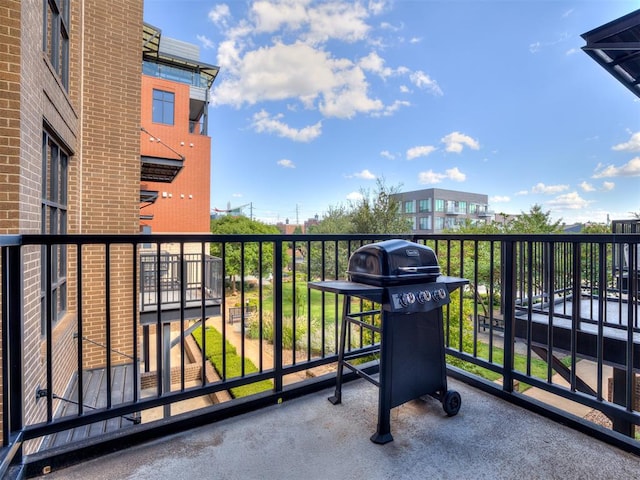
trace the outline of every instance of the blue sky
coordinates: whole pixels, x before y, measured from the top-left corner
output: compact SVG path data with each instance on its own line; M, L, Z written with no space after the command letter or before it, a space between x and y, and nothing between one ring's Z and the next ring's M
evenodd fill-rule
M538 204L566 223L632 218L630 212L640 212L640 100L582 51L583 33L640 8L640 1L590 0L417 1L399 0L329 1L295 0L231 1L145 0L145 21L161 29L162 35L200 45L201 61L221 67L213 88L208 121L212 144L211 206L220 209L252 203L254 217L269 223L288 220L292 223L325 213L330 206L346 205L362 191L374 191L377 178L404 191L438 188L487 194L494 211L516 214Z

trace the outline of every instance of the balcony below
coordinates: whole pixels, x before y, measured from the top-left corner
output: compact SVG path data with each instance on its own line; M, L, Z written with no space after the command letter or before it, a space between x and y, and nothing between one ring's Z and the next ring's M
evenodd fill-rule
M331 478L354 479L482 478L491 479L536 478L633 478L637 477L638 457L450 378L449 385L462 395L462 407L457 416L447 418L439 402L429 397L409 402L392 410L391 422L394 441L385 445L377 445L368 440L376 427L378 390L366 381L358 380L344 384L342 404L333 406L327 399L334 391L325 390L260 410L162 438L48 474L47 480L63 479L162 478L233 478L308 479Z

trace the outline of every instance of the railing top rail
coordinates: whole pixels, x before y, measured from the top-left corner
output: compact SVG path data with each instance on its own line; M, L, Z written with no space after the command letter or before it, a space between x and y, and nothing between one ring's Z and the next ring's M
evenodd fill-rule
M0 246L75 244L128 244L163 243L244 242L296 242L319 241L376 241L395 238L400 238L414 241L443 240L466 240L524 242L608 243L626 243L635 244L640 243L640 234L625 233L589 234L475 234L439 233L437 234L277 234L77 234L55 235L35 234L13 235L0 235Z
M21 245L21 236L19 235L0 235L0 247L15 246Z

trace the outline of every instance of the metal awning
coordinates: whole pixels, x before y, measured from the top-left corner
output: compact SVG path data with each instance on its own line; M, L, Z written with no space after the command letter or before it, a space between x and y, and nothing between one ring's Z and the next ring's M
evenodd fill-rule
M162 34L161 29L144 22L143 27L142 45L143 59L149 59L155 62L178 66L198 73L204 76L207 80L207 87L210 88L219 72L219 67L217 66L175 55L170 55L161 51L160 45Z
M159 193L158 191L152 190L141 189L140 192L140 203L147 203L151 204L155 202L157 200Z
M581 35L587 44L581 48L619 81L640 98L640 9Z
M141 158L141 173L140 180L145 181L167 183L171 183L182 169L184 161L183 159L175 159L147 156L142 155Z

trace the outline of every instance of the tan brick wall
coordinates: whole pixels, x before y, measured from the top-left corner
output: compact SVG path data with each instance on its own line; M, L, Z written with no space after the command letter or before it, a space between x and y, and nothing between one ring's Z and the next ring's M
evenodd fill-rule
M71 154L69 166L68 233L138 233L139 177L142 0L88 0L71 2L69 88L65 90L42 48L43 0L3 0L0 4L0 233L39 233L41 229L41 149L43 124ZM54 381L50 387L46 383L46 344L40 333L40 247L23 248L24 358L24 391L26 424L44 420L46 401L35 402L36 386L49 387L55 394L62 395L76 367L77 341L73 335L77 331L75 282L76 249L70 245L68 253L68 315L53 328ZM132 273L133 253L132 246L111 246L111 337L114 349L132 353L132 332L137 319ZM104 267L105 247L92 247L84 250L84 335L97 341L105 339L106 317ZM104 349L85 344L84 367L104 366L106 357ZM112 362L131 361L113 353Z
M19 186L20 130L19 124L20 112L20 57L21 7L20 0L7 0L0 4L0 74L0 234L17 232L17 218L15 214L17 207ZM0 390L0 404L3 400L2 394ZM3 280L0 274L0 289ZM0 370L0 382L3 374ZM0 313L2 305L0 297ZM2 432L0 423L0 434Z
M81 151L82 155L81 175L82 179L79 232L95 234L136 234L139 229L140 128L141 54L142 20L143 8L142 1L120 0L112 1L90 0L85 2L84 49L85 54L81 96L83 124ZM135 296L132 291L133 255L131 246L114 246L110 248L111 262L111 332L112 348L127 354L132 354L133 323L136 316ZM84 334L95 342L106 344L106 324L104 248L90 248L83 260L84 299ZM85 368L105 366L105 350L86 343ZM114 363L131 361L115 352L111 358Z
M18 227L17 218L20 168L20 64L21 48L20 44L21 26L21 2L17 0L8 0L0 4L0 62L0 233L17 233Z

